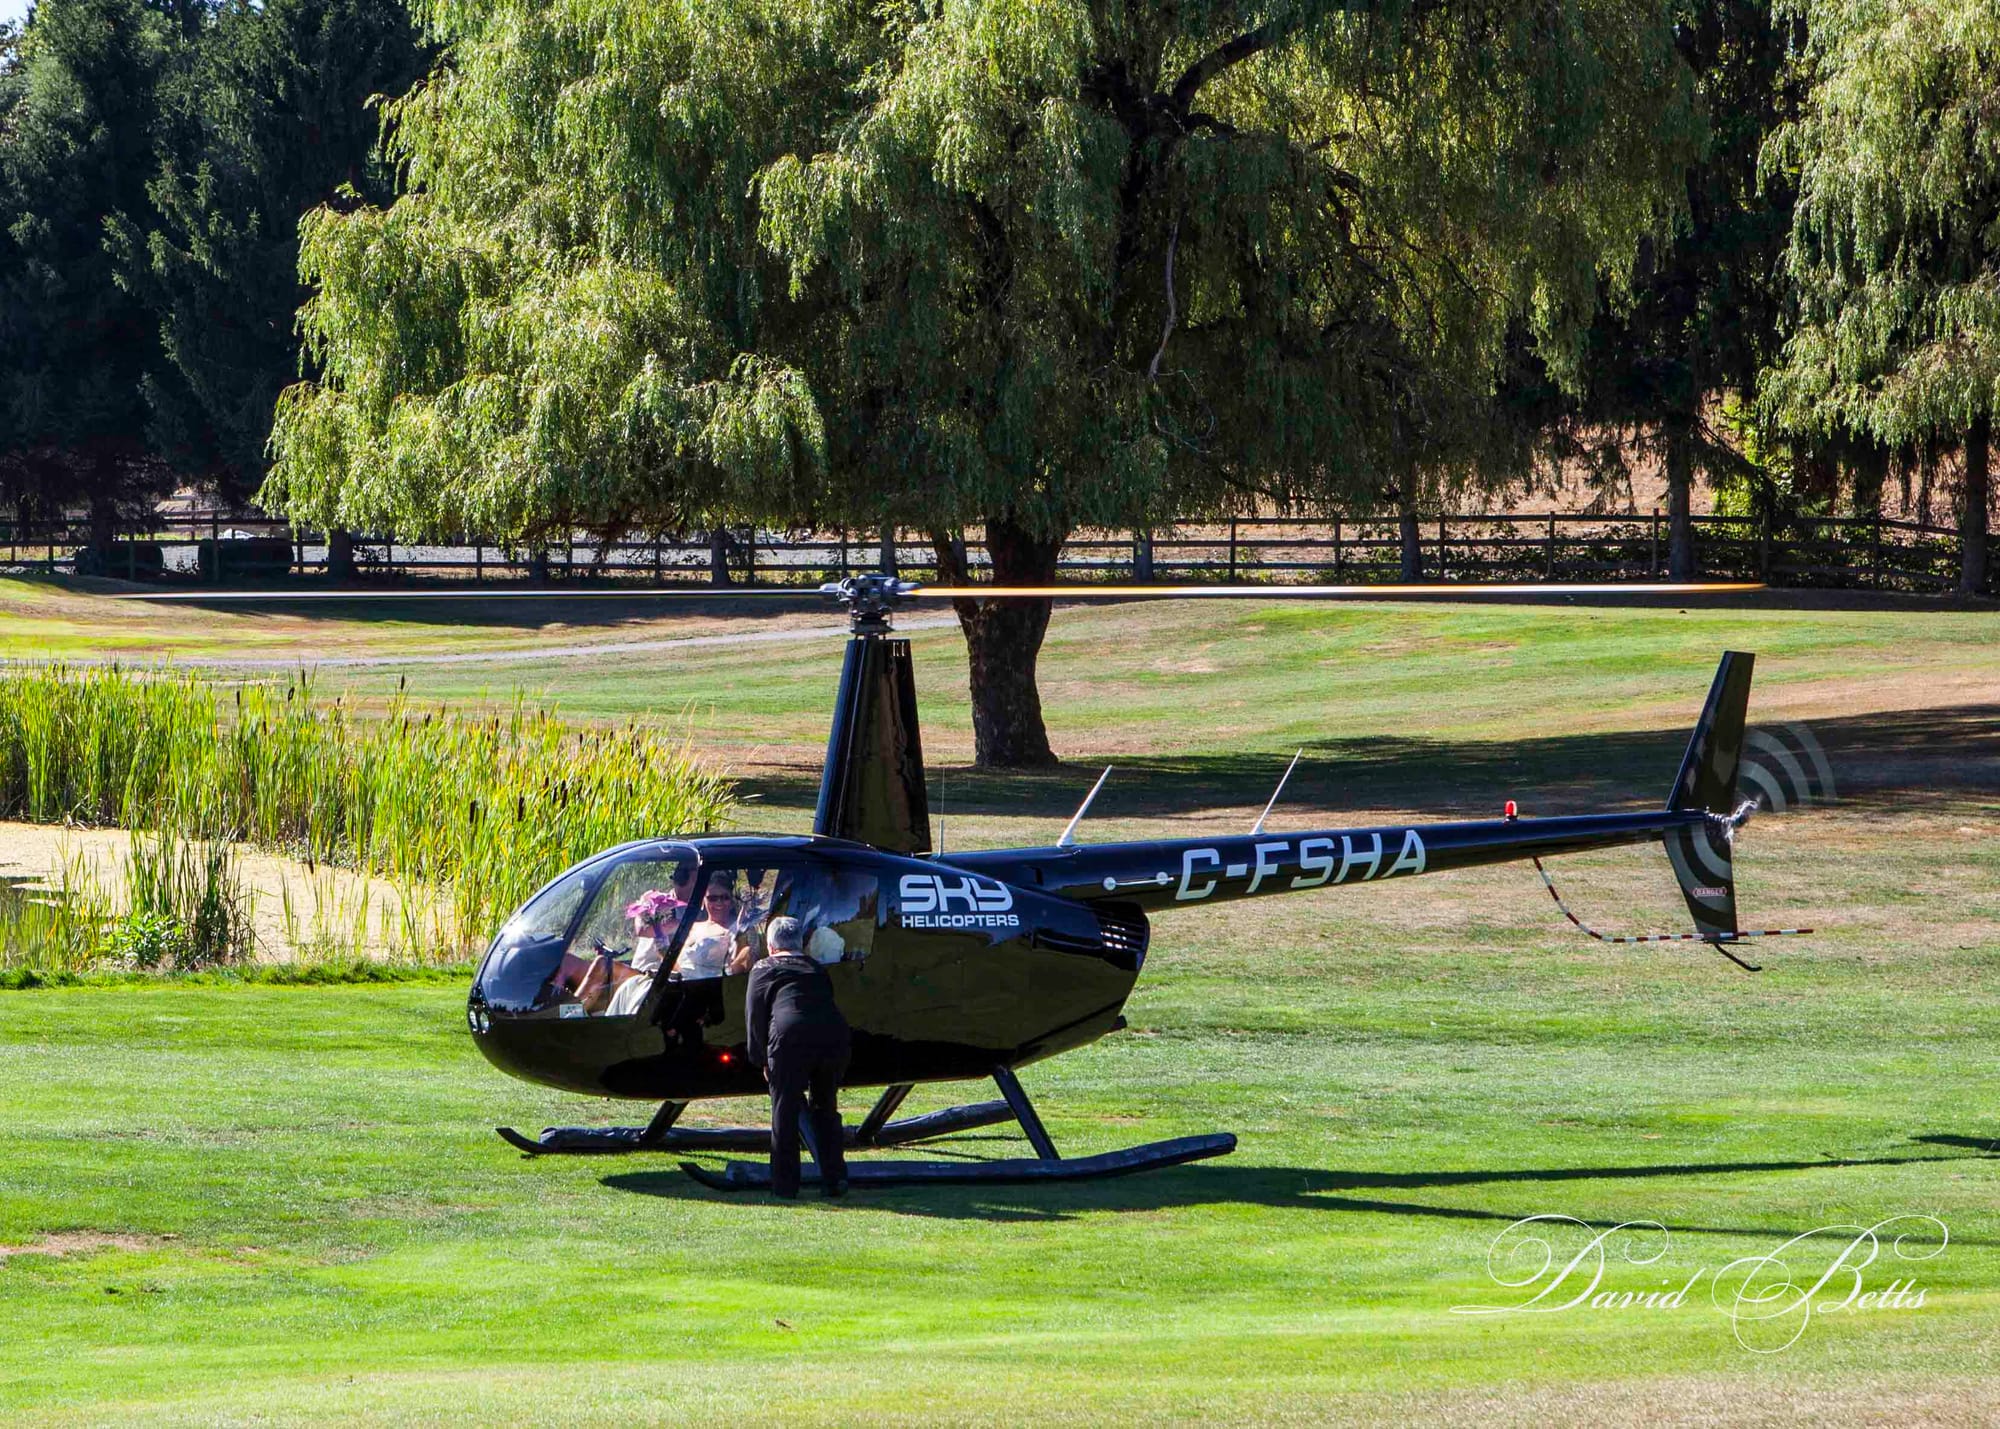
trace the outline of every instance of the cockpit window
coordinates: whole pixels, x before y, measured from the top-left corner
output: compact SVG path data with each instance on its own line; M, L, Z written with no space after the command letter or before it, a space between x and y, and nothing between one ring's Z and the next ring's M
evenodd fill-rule
M521 910L502 933L502 939L513 942L537 942L564 938L589 888L594 868L584 867L573 871L543 891Z
M686 981L744 972L764 955L764 926L771 909L773 889L778 875L770 868L706 870L701 881L700 898L674 968L674 976Z
M843 870L814 862L785 872L778 881L774 912L796 918L802 925L806 953L822 965L864 960L873 947L878 911L878 880L874 875Z
M553 1008L564 1018L611 1012L626 984L636 980L649 986L679 930L695 878L695 861L642 855L609 865L599 860L573 871L539 894L502 930L483 965L478 988L490 1008L520 1013ZM617 1011L635 1011L642 986Z
M643 1010L658 982L698 982L745 973L768 952L769 921L780 914L798 920L805 953L823 964L861 961L873 948L880 908L878 878L813 858L786 859L773 866L701 867L692 856L666 857L654 845L608 863L602 859L571 872L537 896L503 929L481 971L479 993L496 1012L552 1012L559 1018L634 1016Z
M694 861L647 858L618 863L603 879L569 943L558 978L560 989L584 1015L626 1016L636 1013L662 968L689 907L697 876Z
M549 983L559 963L571 926L602 867L592 864L574 869L536 895L500 932L482 965L477 990L488 1006L501 1011L528 1012L550 1004L555 996Z

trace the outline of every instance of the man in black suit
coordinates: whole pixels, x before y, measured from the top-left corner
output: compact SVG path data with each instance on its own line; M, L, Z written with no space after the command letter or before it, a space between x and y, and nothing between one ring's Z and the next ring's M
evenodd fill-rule
M773 1100L771 1175L773 1193L789 1200L797 1197L800 1181L800 1116L810 1104L824 1195L837 1198L847 1191L842 1125L837 1102L838 1087L850 1059L850 1030L835 1002L831 980L825 969L804 953L804 929L796 918L773 917L764 931L769 955L754 966L747 991L748 1050L752 1062L763 1069Z

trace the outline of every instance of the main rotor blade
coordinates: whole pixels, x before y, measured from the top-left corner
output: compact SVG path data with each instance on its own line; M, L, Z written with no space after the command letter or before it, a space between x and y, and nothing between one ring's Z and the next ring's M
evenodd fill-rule
M357 590L300 590L135 592L114 594L112 599L160 602L233 602L358 601L393 602L430 599L582 599L597 598L636 599L676 598L735 599L750 597L779 597L824 599L818 587L713 587L666 589L650 588L552 588L514 589L475 586L465 589Z
M1762 582L1686 582L1682 583L1505 583L1483 584L1218 585L1079 584L1042 586L921 585L903 593L901 599L1344 599L1467 598L1510 596L1737 594L1767 589ZM509 589L477 586L466 589L427 589L382 591L308 590L135 592L114 594L114 599L159 602L248 602L363 601L390 602L437 599L684 599L729 600L752 598L824 599L819 587L561 588Z
M911 598L979 599L983 598L1130 599L1140 597L1209 598L1228 599L1466 597L1501 595L1694 594L1746 593L1768 588L1761 582L1690 582L1686 583L1566 583L1295 585L1217 585L1187 586L1161 585L945 586L921 585L909 594Z

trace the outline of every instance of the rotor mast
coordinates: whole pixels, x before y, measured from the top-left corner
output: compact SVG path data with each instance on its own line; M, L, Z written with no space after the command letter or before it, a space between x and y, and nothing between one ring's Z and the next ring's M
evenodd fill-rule
M918 588L887 574L868 573L820 587L824 596L847 606L851 631L835 703L814 824L815 834L855 841L896 853L927 853L932 846L910 642L890 636L894 608Z

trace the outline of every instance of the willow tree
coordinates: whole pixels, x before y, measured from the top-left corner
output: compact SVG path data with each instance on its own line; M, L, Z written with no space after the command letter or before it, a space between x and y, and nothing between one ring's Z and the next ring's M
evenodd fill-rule
M1668 235L1642 246L1627 292L1601 314L1587 339L1583 400L1560 415L1616 436L1598 448L1600 473L1622 484L1629 480L1628 455L1657 458L1667 484L1669 573L1682 580L1696 573L1692 497L1696 477L1743 469L1734 441L1710 425L1714 401L1723 391L1754 399L1759 372L1778 352L1782 303L1776 271L1789 228L1790 192L1782 182L1760 182L1759 149L1782 117L1789 30L1770 0L1680 0L1676 43L1692 74L1705 134L1699 159L1685 172L1686 206Z
M434 80L394 108L392 144L409 186L392 207L315 215L304 233L305 331L326 378L289 391L278 416L270 501L315 521L494 531L525 542L555 529L736 519L892 521L932 531L948 572L970 527L982 531L999 580L1043 582L1072 531L1271 503L1331 504L1470 453L1490 426L1489 400L1511 322L1529 327L1558 371L1570 373L1602 270L1626 266L1639 236L1657 224L1692 135L1686 75L1653 0L1389 0L1385 3L901 3L432 0L418 9L447 56ZM1034 674L1047 603L963 601L980 763L1049 761Z
M1796 185L1798 198L1786 268L1800 306L1798 323L1768 384L1767 407L1783 424L1809 439L1861 432L1887 448L1957 446L1962 456L1960 590L1976 594L1988 581L1989 464L1994 414L2000 399L2000 10L1988 0L1926 0L1893 6L1878 0L1811 0L1800 5L1811 38L1806 57L1809 86L1799 118L1776 133L1766 151L1766 165Z

